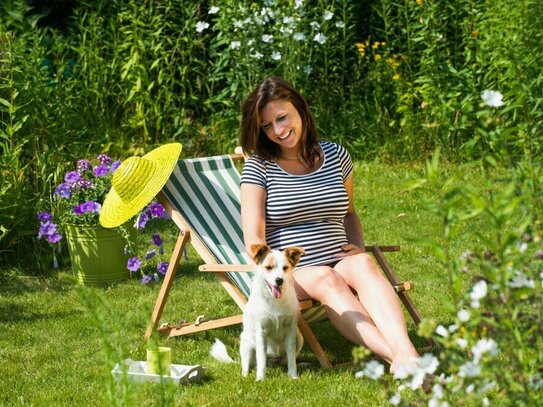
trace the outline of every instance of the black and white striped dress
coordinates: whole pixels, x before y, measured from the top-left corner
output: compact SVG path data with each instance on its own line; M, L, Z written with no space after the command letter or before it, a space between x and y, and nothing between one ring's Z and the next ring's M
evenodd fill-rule
M332 255L341 252L341 245L346 244L347 240L343 221L348 209L348 196L343 183L354 169L348 151L334 142L322 141L320 143L324 156L324 161L319 169L307 175L297 175L289 174L272 161L253 156L246 162L242 172L241 183L251 183L266 189L266 242L272 249L281 249L291 246L299 246L305 249L306 255L301 258L298 267L329 264L338 261Z

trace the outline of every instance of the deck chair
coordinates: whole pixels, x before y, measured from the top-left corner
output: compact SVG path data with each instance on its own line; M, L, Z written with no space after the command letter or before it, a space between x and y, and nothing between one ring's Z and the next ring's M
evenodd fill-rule
M207 319L202 315L193 322L169 323L158 325L184 250L189 241L205 263L199 267L200 272L212 272L242 311L249 295L254 264L245 252L241 228L239 195L240 175L233 160L243 160L243 155L236 154L203 158L180 160L158 198L180 230L169 264L168 269L155 304L145 335L147 339L157 330L159 334L174 337L242 323L242 314L215 319ZM333 366L308 323L326 318L324 307L311 300L300 301L301 316L299 320L299 329L321 365L326 369ZM367 246L366 250L374 255L376 260L393 286L416 324L420 324L421 316L407 293L414 285L409 282L401 283L392 270L383 253L400 250L398 246Z

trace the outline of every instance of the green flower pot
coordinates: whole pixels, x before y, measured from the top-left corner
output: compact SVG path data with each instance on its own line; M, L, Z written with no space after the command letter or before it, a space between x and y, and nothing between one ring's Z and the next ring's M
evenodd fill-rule
M126 268L128 257L124 252L126 241L117 229L106 229L99 226L67 225L65 229L66 231L66 239L70 255L73 273L76 275L79 283L85 285L100 285L107 284L129 278L129 272Z

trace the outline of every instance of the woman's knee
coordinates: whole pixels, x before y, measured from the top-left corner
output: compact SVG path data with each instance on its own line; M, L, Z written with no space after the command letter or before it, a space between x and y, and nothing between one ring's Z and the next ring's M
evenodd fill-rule
M360 253L345 258L337 267L339 273L350 281L362 280L373 277L381 277L382 275L380 269L371 255L367 253Z
M349 289L348 285L344 279L336 270L331 267L326 266L322 266L314 269L312 275L314 293L318 293L318 297L323 297L330 293L337 293L343 290Z

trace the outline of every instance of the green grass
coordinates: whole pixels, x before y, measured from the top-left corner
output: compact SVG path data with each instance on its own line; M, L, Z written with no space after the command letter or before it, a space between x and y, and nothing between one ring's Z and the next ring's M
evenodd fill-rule
M115 363L125 358L145 360L146 345L143 335L159 290L159 285L142 286L134 279L105 288L78 287L68 270L48 279L24 277L12 277L1 282L0 289L0 405L35 405L39 406L76 405L107 406L114 403L143 406L166 405L356 405L379 406L386 403L385 386L366 379L355 379L352 368L324 371L305 345L298 360L311 364L302 370L299 380L290 380L282 367L270 367L265 383L254 383L254 371L248 379L241 378L239 364L221 364L210 357L208 352L215 337L219 337L237 358L240 326L172 339L159 338L158 343L172 347L172 362L179 364L200 364L208 368L203 382L171 389L155 384L116 386L112 380L110 372ZM413 243L414 238L435 237L438 232L438 220L429 215L421 203L424 197L421 191L408 191L408 186L423 175L422 167L414 165L357 164L356 181L357 206L363 222L367 244L400 244L402 251L388 255L400 278L414 280L416 288L412 296L424 316L446 323L450 318L445 306L448 294L438 263L426 248ZM211 275L196 272L200 261L194 250L189 250L189 260L183 260L161 320L175 322L181 319L192 320L203 313L209 318L233 314L238 308ZM328 321L313 326L334 362L350 361L352 345L338 335ZM483 188L485 179L475 168L462 173L461 178ZM409 331L418 347L424 342L416 336L414 324L409 320ZM460 253L469 242L457 242L454 250Z

